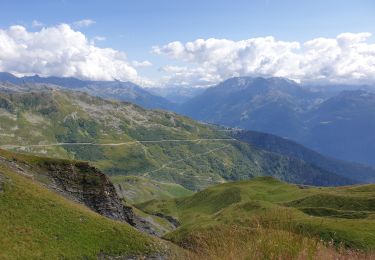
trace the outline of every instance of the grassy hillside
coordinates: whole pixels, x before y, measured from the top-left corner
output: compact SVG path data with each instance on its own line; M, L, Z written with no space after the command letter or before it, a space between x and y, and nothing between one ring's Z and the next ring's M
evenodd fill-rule
M215 127L203 124L170 112L146 110L132 104L105 100L82 93L54 90L35 93L0 94L0 143L4 148L44 155L89 161L106 173L112 176L138 176L166 183L175 183L191 190L198 190L213 184L221 183L230 180L243 180L258 176L270 175L289 182L320 185L339 185L353 183L353 180L343 177L300 160L260 150L249 145L230 138L224 131L220 131Z
M322 239L327 242L331 241L336 245L341 245L354 249L361 249L371 251L375 249L375 185L351 186L332 188L320 188L287 184L269 177L261 177L253 180L222 184L208 188L189 197L170 200L155 200L137 205L141 209L152 214L160 213L166 216L172 216L178 219L183 225L175 231L165 237L182 245L189 245L190 238L198 233L209 230L224 229L236 226L238 230L256 229L260 226L264 229L279 230L310 238Z
M271 178L263 177L248 181L221 184L189 196L185 196L190 192L176 185L166 184L169 194L160 193L156 196L184 196L178 199L154 200L136 206L147 213L135 208L135 213L154 223L160 233L167 233L165 237L188 249L184 251L172 244L143 234L125 223L108 219L94 212L88 208L52 191L49 177L45 172L54 169L61 169L61 165L71 165L71 175L82 175L90 185L84 188L91 194L93 188L99 185L87 174L74 169L80 163L67 160L51 159L22 154L17 154L0 150L0 259L95 259L99 256L151 256L170 255L172 259L245 259L252 258L273 259L277 258L290 259L336 259L340 257L351 259L362 259L372 255L342 248L337 251L332 245L319 242L317 237L355 249L373 250L375 243L374 210L374 185L352 186L337 188L316 188L286 184ZM163 183L131 177L118 177L118 181L142 187L149 187L154 190ZM174 231L175 225L167 216L172 216L182 225ZM147 189L143 198L150 196ZM70 187L76 187L76 183L70 183ZM154 217L146 212L159 215Z
M129 256L157 254L165 249L167 245L161 241L143 234L127 224L122 222L111 220L96 213L81 204L72 201L48 189L32 176L16 168L11 167L3 158L9 154L2 152L0 159L0 259L96 259L98 255L119 256ZM32 159L30 163L40 163L45 159L34 157L26 157Z
M180 185L171 183L166 183L154 181L146 178L133 176L113 176L111 179L114 184L119 195L126 199L126 201L132 204L136 204L154 199L167 199L183 197L188 196L193 194L192 191L187 189Z

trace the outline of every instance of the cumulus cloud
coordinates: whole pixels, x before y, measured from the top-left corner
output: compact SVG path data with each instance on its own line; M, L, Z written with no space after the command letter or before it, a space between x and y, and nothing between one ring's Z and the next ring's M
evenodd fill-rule
M375 45L368 42L371 33L343 33L334 38L318 38L302 43L277 40L273 37L261 37L238 41L223 39L198 39L192 42L182 43L178 41L172 42L165 45L153 47L153 53L160 54L184 62L187 66L166 66L161 69L167 73L166 83L173 84L209 85L233 76L270 76L285 77L302 82L343 83L367 83L375 81Z
M132 64L134 67L139 68L151 67L152 65L152 63L150 61L146 60L144 61L133 61Z
M85 19L81 20L73 22L73 26L77 28L86 27L87 27L96 23L94 20L88 19Z
M106 37L102 36L96 36L92 39L95 41L105 41L106 39Z
M14 73L18 75L37 74L44 76L69 76L94 80L111 80L116 79L124 81L132 81L141 84L149 84L150 82L138 76L136 69L131 64L127 59L126 53L110 48L99 48L82 33L72 29L68 24L62 24L57 26L43 28L39 31L35 32L28 31L25 27L17 25L9 27L8 29L0 29L0 71L6 71Z
M35 28L39 27L43 27L45 25L43 23L37 20L33 20L31 25L33 26L31 27L37 27Z

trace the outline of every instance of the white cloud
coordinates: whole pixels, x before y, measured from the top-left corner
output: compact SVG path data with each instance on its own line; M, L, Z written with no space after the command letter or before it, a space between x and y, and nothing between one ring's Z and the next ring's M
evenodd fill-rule
M161 69L169 75L164 79L168 84L180 84L203 85L213 84L230 77L237 76L272 76L285 77L299 81L306 82L339 83L364 83L375 82L375 45L368 42L371 33L343 33L334 38L317 38L303 43L282 41L277 40L273 37L265 37L255 38L239 41L235 41L224 39L198 39L192 42L182 43L177 41L169 43L163 46L153 46L153 53L165 55L173 59L179 60L188 65L179 67L167 66Z
M106 37L100 36L96 36L92 39L95 41L105 41L106 39Z
M73 22L73 26L77 28L86 27L87 27L96 23L94 20L88 19L85 19L81 20Z
M146 60L144 61L133 61L132 64L134 67L138 68L151 67L153 65L150 61Z
M131 81L141 84L150 84L150 82L138 76L136 69L130 63L127 59L126 53L110 48L101 48L97 47L82 33L72 29L68 24L62 24L57 26L44 28L36 32L27 31L25 27L17 25L9 27L8 29L0 29L0 71L7 71L19 75L34 74L36 73L45 76L53 75L58 76L71 76L85 79L100 80L111 80L116 79L124 81Z
M37 20L33 20L32 23L32 27L36 27L35 28L39 27L43 27L45 25L43 23Z

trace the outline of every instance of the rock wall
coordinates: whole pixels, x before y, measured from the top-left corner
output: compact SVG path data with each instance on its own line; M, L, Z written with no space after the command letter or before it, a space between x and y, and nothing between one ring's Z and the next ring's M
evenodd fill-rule
M116 220L128 223L143 232L157 236L161 235L154 230L153 225L143 218L136 215L131 207L124 205L122 200L117 194L114 186L106 175L96 168L91 166L86 162L81 162L64 160L50 159L41 160L35 164L31 164L23 160L17 159L17 157L5 158L0 156L0 162L5 164L16 172L32 180L36 180L40 182L45 186L50 189L69 199L85 205L92 210L106 217ZM2 176L0 173L0 193L2 190Z
M71 162L56 164L47 162L43 165L52 181L53 182L49 186L60 193L84 204L96 212L102 215L115 220L125 221L134 226L133 216L134 214L128 208L124 206L117 194L113 185L108 178L104 174L94 167L85 162L81 162L71 163Z

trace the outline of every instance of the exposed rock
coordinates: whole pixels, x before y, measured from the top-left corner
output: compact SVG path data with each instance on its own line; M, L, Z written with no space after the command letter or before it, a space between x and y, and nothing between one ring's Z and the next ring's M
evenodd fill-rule
M47 177L48 181L44 179L42 182L46 187L64 196L71 200L84 204L94 211L106 217L116 220L126 222L143 232L156 236L161 236L154 229L152 224L145 219L135 215L132 208L124 205L123 202L117 194L114 186L106 175L94 167L85 162L78 162L63 160L51 160L47 159L39 163L37 167L33 166L21 161L15 159L11 160L1 157L0 158L1 161L18 173L33 180L38 179L42 176ZM2 190L3 177L0 174L0 193Z
M48 170L48 175L53 182L48 186L62 194L82 203L100 214L112 219L125 221L133 225L132 216L124 207L121 201L118 197L112 184L106 176L94 167L90 166L88 163L82 162L70 163L72 162L60 163L50 162L46 161L42 167Z
M44 165L48 170L48 174L53 181L53 185L48 185L60 193L84 204L93 210L102 215L112 219L126 222L143 232L157 236L160 235L153 229L151 224L145 219L135 215L131 207L125 206L117 194L114 186L106 175L101 172L96 168L91 166L85 162L77 162L74 164L68 162L65 164L59 164L53 163Z
M122 201L117 194L115 188L106 175L105 175L97 169L84 162L78 162L74 164L67 162L66 164L46 163L43 168L48 169L48 176L51 178L52 182L49 187L66 196L74 200L84 204L96 212L102 215L112 219L126 222L143 232L156 236L161 236L154 229L151 223L150 223L145 219L135 215L132 208L124 205Z
M174 227L174 228L178 228L181 224L177 219L171 216L165 215L164 215L161 213L157 213L154 215L165 219L171 223Z

